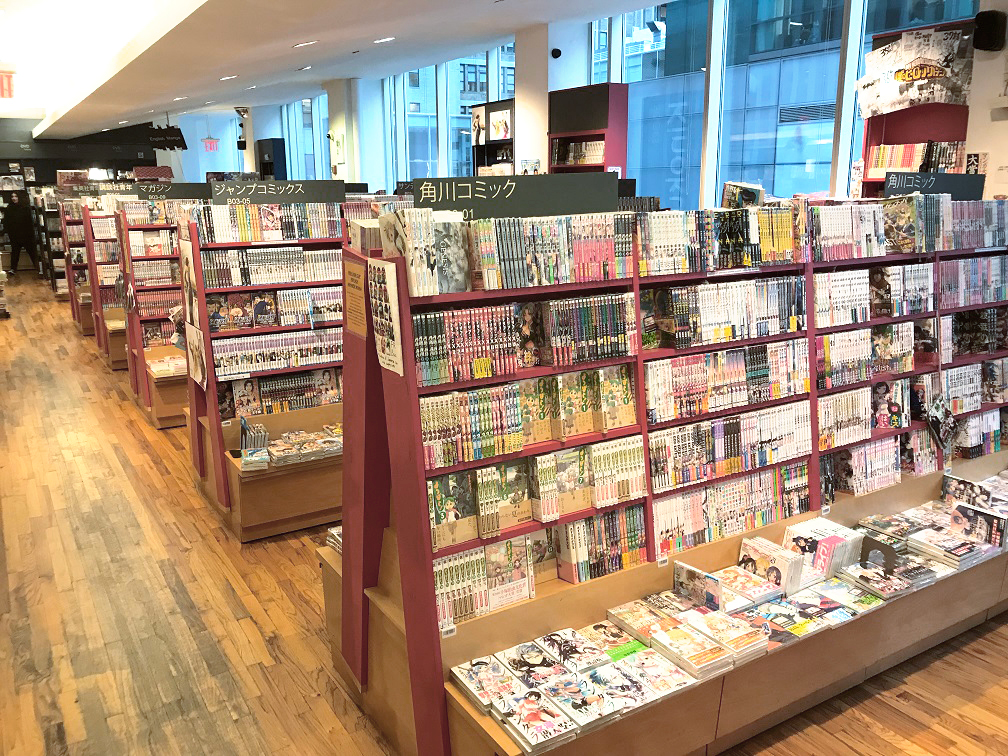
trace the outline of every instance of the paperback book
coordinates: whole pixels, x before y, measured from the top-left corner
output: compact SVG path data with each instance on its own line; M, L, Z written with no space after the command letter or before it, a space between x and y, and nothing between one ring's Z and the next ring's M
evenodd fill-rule
M530 690L521 694L507 698L499 717L505 728L527 753L538 753L553 747L576 736L577 726L549 696L538 690Z
M486 711L495 704L498 709L502 709L504 702L507 698L522 694L527 688L495 657L489 656L475 659L452 668L452 675L454 680L476 706Z
M882 606L884 600L872 594L865 590L852 585L838 578L830 578L813 586L812 590L824 597L833 600L856 614L862 614Z
M573 722L583 731L603 723L619 714L626 705L625 699L612 698L608 689L598 685L586 674L569 673L541 687L542 692L548 695Z
M572 629L568 628L547 634L536 639L536 642L574 673L581 673L610 662L609 656L598 647Z
M609 620L603 620L581 628L577 632L595 646L605 652L612 661L617 661L647 648L645 644L633 637L620 627Z
M528 688L533 688L550 683L554 680L569 674L569 670L565 667L554 657L537 644L532 642L526 642L496 653L497 660Z
M655 692L660 697L674 693L696 683L696 679L682 670L658 652L651 649L645 649L622 659L616 664L627 677L636 679Z

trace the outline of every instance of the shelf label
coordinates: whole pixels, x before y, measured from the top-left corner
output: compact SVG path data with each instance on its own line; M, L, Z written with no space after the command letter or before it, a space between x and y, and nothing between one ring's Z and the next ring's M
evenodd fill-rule
M831 509L831 505L826 504L828 505L823 505L821 508L821 516L825 516L829 515Z
M888 197L920 192L924 194L950 194L953 200L982 200L986 175L981 174L926 173L920 172L898 172L886 171L884 196Z
M658 567L668 567L670 562L669 557L666 553L657 558L656 562L657 562Z
M342 203L346 200L345 183L341 180L274 181L210 181L211 201L215 205L246 204L330 203Z
M416 207L428 207L438 210L450 210L462 212L467 220L498 217L519 217L549 215L561 215L616 211L618 207L618 178L614 172L600 172L589 173L502 176L498 177L442 178L422 179L414 182L414 203Z
M441 628L441 638L444 639L452 637L457 633L457 628L455 624L450 624Z
M210 199L210 185L206 183L179 183L161 182L159 183L137 183L135 187L136 193L141 200L187 199Z
M367 338L367 326L365 290L365 266L344 259L344 317L346 329L362 338Z

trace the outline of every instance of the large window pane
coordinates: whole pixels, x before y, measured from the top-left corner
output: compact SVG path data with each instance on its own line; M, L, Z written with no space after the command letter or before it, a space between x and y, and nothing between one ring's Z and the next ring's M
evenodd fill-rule
M664 76L665 42L665 27L666 5L650 7L624 14L624 42L623 81L628 83L655 79Z
M729 2L728 33L725 42L725 64L718 180L746 180L763 185L767 192L779 196L829 189L843 3L839 0L736 0Z
M405 87L406 115L408 180L437 176L437 118L436 75L434 65L417 71L418 87L409 86Z
M609 28L610 22L609 17L593 21L591 26L592 46L591 84L602 83L609 81L608 69L609 61Z
M513 41L508 44L501 46L499 51L500 71L500 99L506 99L513 98L515 94L515 49Z
M487 102L487 57L485 52L450 61L447 65L447 93L449 141L449 176L469 176L473 174L472 161L471 106Z

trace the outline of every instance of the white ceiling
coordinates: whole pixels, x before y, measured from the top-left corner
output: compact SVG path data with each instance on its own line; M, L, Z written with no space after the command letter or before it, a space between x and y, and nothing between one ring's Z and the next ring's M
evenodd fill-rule
M286 0L280 4L272 0L177 0L141 31L105 70L100 82L90 92L47 107L49 114L36 129L36 137L68 138L116 127L120 121L143 122L159 116L206 108L205 103L212 100L211 108L286 102L321 92L321 82L337 78L380 78L493 47L513 35L514 30L552 21L588 20L639 7L644 0L434 0L332 0ZM317 39L318 43L296 49L293 44ZM394 42L375 45L374 40L392 36ZM222 83L219 78L236 74L240 77ZM308 71L296 70L306 65L313 67Z

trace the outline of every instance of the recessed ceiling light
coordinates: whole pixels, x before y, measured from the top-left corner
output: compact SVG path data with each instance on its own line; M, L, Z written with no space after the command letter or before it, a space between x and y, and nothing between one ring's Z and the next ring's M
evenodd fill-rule
M177 97L173 98L173 101L181 101L187 99L187 96L180 96L182 97Z
M317 43L319 40L313 40L311 41L301 42L294 45L293 44L293 48L298 48L312 45Z
M122 120L118 122L120 126L121 125L128 124L128 121L126 120Z
M390 42L395 40L395 37L386 37L380 39L374 40L374 44L380 44Z
M101 130L102 132L106 132L110 130L109 128L102 128Z
M220 81L225 81L233 79L238 78L238 75L229 75L220 78Z
M255 89L257 85L254 85L247 87L246 90L250 90Z
M205 105L210 105L215 103L215 101L209 101L205 102Z
M296 70L300 71L304 71L309 70L313 67L310 65L306 65L308 66L301 67Z
M155 111L156 110L152 109L147 112L149 113L154 113Z

